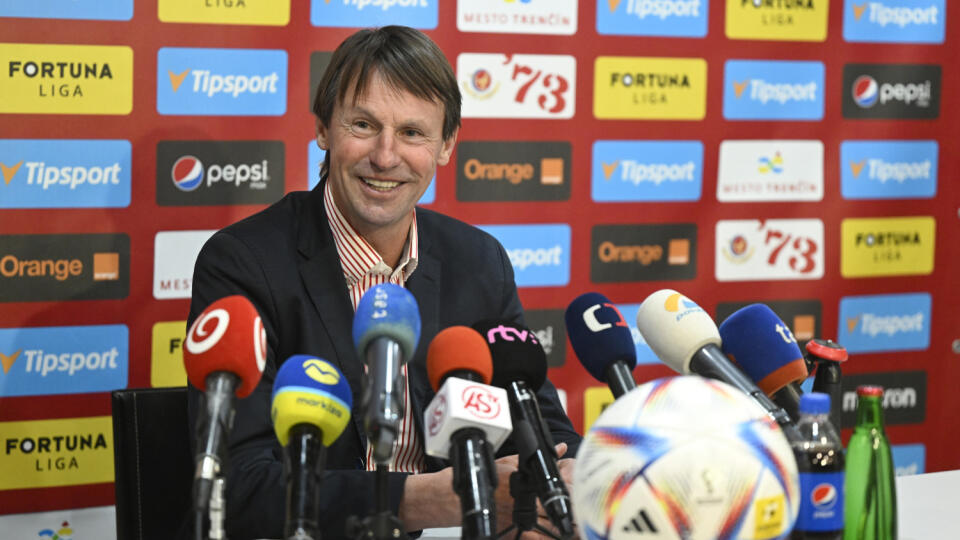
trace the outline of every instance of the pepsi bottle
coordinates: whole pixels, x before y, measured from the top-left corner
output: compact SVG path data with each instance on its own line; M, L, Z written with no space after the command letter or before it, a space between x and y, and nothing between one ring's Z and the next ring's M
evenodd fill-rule
M813 539L839 540L843 538L844 522L844 452L838 433L829 422L830 404L830 395L815 392L802 395L800 402L800 415L797 425L801 438L791 443L798 466L801 499L798 517L790 538L794 540Z

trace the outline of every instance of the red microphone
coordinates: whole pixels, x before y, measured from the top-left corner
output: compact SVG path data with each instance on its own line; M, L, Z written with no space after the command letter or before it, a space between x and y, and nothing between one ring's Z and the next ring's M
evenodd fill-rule
M196 511L206 511L209 505L213 483L221 471L221 457L225 454L227 438L232 427L235 396L242 398L250 395L260 380L266 361L266 333L257 310L246 297L234 295L216 300L200 314L189 329L183 349L184 364L190 383L205 393L204 405L197 423L197 439L199 446L195 457L194 504Z

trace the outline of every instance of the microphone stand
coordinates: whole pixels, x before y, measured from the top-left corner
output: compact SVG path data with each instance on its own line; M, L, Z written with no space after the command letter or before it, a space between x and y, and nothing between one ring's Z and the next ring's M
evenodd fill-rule
M404 528L402 521L390 511L389 489L388 482L388 464L377 464L375 475L375 510L373 514L362 519L352 515L346 521L346 531L349 536L358 540L394 540L405 537L403 532Z
M555 540L563 540L560 536L556 535L537 522L536 489L529 474L522 465L518 470L511 473L509 480L510 493L514 500L513 517L513 524L499 533L498 538L502 538L509 534L512 530L516 529L515 540L519 540L523 533L530 530L534 530Z

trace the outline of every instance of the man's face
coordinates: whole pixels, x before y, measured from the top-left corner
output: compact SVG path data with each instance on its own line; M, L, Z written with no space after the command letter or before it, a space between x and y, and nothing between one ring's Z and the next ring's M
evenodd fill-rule
M405 91L394 90L375 72L366 86L365 94L354 102L353 90L349 91L342 102L335 104L329 127L318 122L318 143L321 149L327 150L330 159L328 180L336 205L360 235L388 231L400 235L409 227L413 207L427 188L438 166L448 162L455 143L456 132L447 140L442 139L443 106L437 102L422 100Z

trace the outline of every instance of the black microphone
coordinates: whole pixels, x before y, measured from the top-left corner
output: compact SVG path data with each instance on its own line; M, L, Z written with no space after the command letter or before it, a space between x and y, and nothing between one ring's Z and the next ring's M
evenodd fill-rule
M299 540L319 540L320 520L318 503L320 496L320 477L324 467L326 450L340 435L349 422L352 403L352 395L349 385L337 368L323 359L306 355L294 355L282 364L277 373L273 388L271 415L277 437L284 448L284 472L286 479L286 515L283 538Z
M619 310L604 296L598 293L590 292L577 297L568 307L565 313L565 322L570 343L585 369L596 379L609 385L616 399L637 386L632 374L637 363L636 350L631 331Z
M474 327L485 339L491 350L494 368L493 385L505 389L509 399L513 429L512 437L518 449L519 468L534 480L537 495L549 519L560 533L561 538L574 539L573 516L569 493L557 467L557 453L548 427L542 417L535 392L545 383L547 367L546 356L532 330L508 321L487 321L477 322Z
M402 365L413 356L419 339L421 322L417 303L412 294L398 285L387 283L374 286L365 293L358 303L354 319L352 334L357 350L365 359L368 369L362 400L365 429L376 465L387 465L392 456L399 431L399 424L403 414L403 380L400 370Z
M429 345L427 356L427 374L436 395L424 413L425 437L425 450L428 455L450 459L453 466L453 486L461 502L461 539L497 539L495 490L499 481L493 455L510 433L511 427L508 397L502 388L489 386L493 370L490 350L482 336L472 328L454 325L439 332Z

